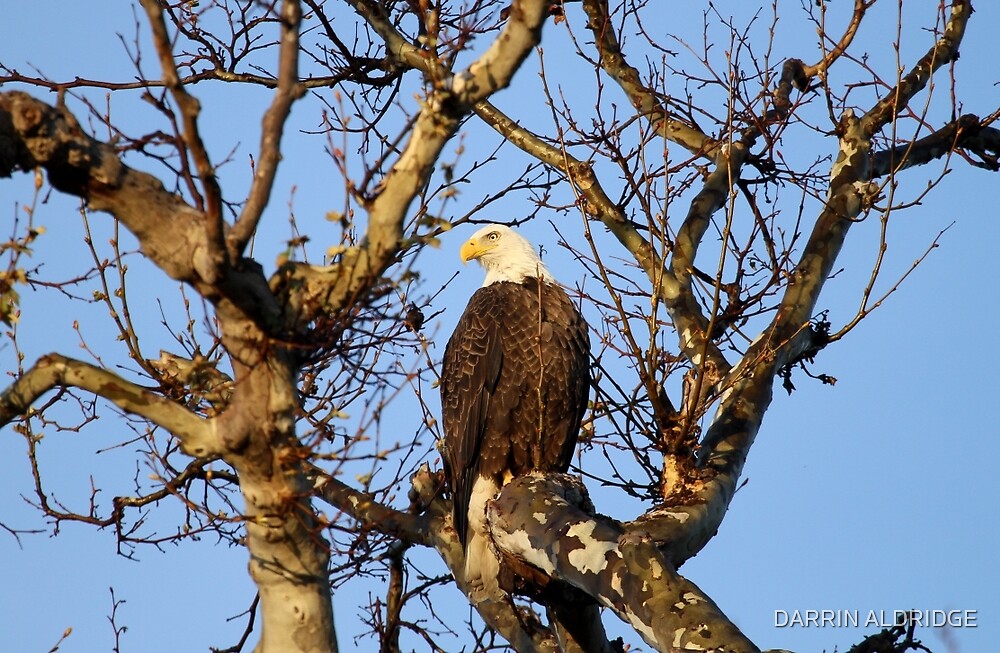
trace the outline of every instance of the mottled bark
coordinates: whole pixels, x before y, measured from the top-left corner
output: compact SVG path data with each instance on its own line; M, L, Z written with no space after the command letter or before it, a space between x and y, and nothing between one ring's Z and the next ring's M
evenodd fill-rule
M670 481L678 500L671 500L644 515L634 526L661 544L667 558L676 566L698 552L717 531L739 481L744 462L772 398L772 384L779 370L808 353L813 354L825 344L809 326L816 304L853 221L869 206L876 188L868 184L873 175L870 136L895 114L886 110L883 100L861 119L847 111L840 123L839 153L831 170L828 205L817 219L772 323L759 335L740 360L716 377L714 365L710 378L713 393L719 394L719 407L702 440L699 455L700 471L683 465L666 468L666 472L690 470L690 476ZM902 78L893 96L908 99L924 87L935 70L953 59L969 15L967 2L955 1L945 34L909 73ZM722 168L707 177L705 189L719 200L697 210L701 195L694 200L685 228L696 220L701 224L721 207L726 188L734 185L737 169ZM811 81L802 77L805 71L798 66L785 67L776 96L776 113L763 117L760 124L782 119L781 107L787 105L787 94ZM679 237L675 255L675 274L690 270L693 253L686 251L700 242L701 227L683 247ZM685 324L683 314L693 315L682 305L675 305L672 314L678 323ZM924 149L909 145L919 158L930 151L938 141L928 141ZM681 328L679 335L684 352L699 351L683 343L692 336ZM744 134L743 139L754 139L761 132L755 127ZM699 403L705 400L704 390L691 397ZM692 356L691 361L696 368L704 362ZM681 254L688 263L676 264ZM681 411L698 412L688 405Z
M650 540L629 534L619 523L593 513L582 484L567 476L536 474L516 479L507 485L489 509L492 533L498 546L504 552L580 589L616 614L635 629L649 645L660 651L683 649L757 653L758 649L729 621L715 603L691 582L677 574L675 568Z
M158 179L125 166L111 147L88 136L70 113L17 92L0 93L0 176L43 168L55 189L83 198L91 210L109 212L138 238L143 254L171 278L186 283L212 304L233 369L232 385L218 414L205 419L112 373L55 355L42 360L2 395L2 422L6 423L29 410L32 402L49 389L74 386L89 390L173 432L192 456L218 455L235 469L245 501L246 544L250 557L250 573L258 587L261 633L257 651L333 651L337 649L328 579L329 550L310 498L315 494L346 504L359 519L376 520L393 512L367 503L362 496L305 464L309 454L296 436L299 364L303 357L301 336L318 314L335 314L366 295L403 250L403 222L414 198L425 186L441 151L473 104L506 86L540 38L545 2L521 2L497 41L469 67L438 87L421 110L412 133L376 193L367 200L368 220L365 237L329 268L290 265L269 282L255 262L240 258L267 205L280 155L280 137L293 100L301 94L297 78L299 3L283 2L279 73L273 104L265 117L260 157L250 197L239 219L231 227L221 219L221 195L207 150L198 132L199 105L178 76L160 4L144 1L166 85L178 105L187 155L191 157L200 189L190 186L196 207L164 189ZM505 605L497 607L496 626L513 641L530 641L522 650L544 649L551 632L539 624L537 633ZM426 522L399 519L400 536L426 540ZM375 5L358 4L369 9L375 28L379 27Z
M691 204L666 270L651 253L650 243L621 223L626 222L585 166L512 123L491 106L479 107L478 113L516 145L564 171L585 200L584 210L606 224L652 278L678 330L681 349L699 372L700 390L686 395L682 413L698 414L697 408L714 394L720 403L701 442L697 465L665 463L667 501L625 526L582 512L564 499L566 488L550 479L520 479L505 488L490 513L497 545L506 553L589 593L633 626L656 650L672 650L685 637L695 646L725 650L758 650L731 625L717 607L674 571L715 536L738 485L745 461L773 395L773 380L783 368L822 349L826 341L810 325L821 292L854 221L869 207L878 189L869 183L874 177L939 158L959 147L974 148L987 166L995 160L997 141L992 128L982 128L974 117L961 118L928 137L885 152L872 152L871 136L893 119L939 68L955 58L970 10L968 2L954 1L945 34L889 94L862 117L846 111L839 125L839 150L831 172L827 206L817 219L773 320L736 363L729 363L709 340L709 322L697 304L689 301L694 258L712 216L726 205L737 184L745 154L766 125L785 120L793 89L804 90L843 50L839 48L813 67L794 61L787 63L774 95L774 109L736 138L723 145L693 134L644 86L618 49L606 3L586 1L590 27L599 41L602 67L627 91L640 115L662 126L665 136L702 155L715 152L716 166ZM840 44L848 44L866 7L860 2ZM661 611L643 611L659 599ZM713 625L703 633L698 624ZM683 597L698 597L689 604Z
M708 306L695 295L700 249L737 196L743 176L773 132L787 127L797 99L824 83L825 72L847 50L870 3L855 0L853 17L832 49L815 65L789 58L757 115L729 119L721 133L707 133L694 124L630 62L616 31L616 9L603 0L583 0L595 63L629 100L636 120L707 167L670 242L655 242L600 179L595 163L555 137L534 134L491 103L539 43L551 2L518 0L493 42L465 70L454 70L433 48L398 32L383 2L346 0L384 44L390 64L424 76L425 91L408 132L379 170L380 183L356 201L367 217L356 244L346 247L329 267L287 263L270 280L244 252L265 215L282 155L281 138L295 99L328 80L298 79L300 3L281 2L277 76L272 79L217 70L185 78L179 75L161 2L143 0L163 74L138 86L165 88L176 103L186 156L192 164L187 201L152 176L124 165L112 146L90 137L70 112L15 91L0 92L0 177L43 168L54 189L82 198L90 210L110 213L138 239L142 254L169 277L193 289L211 308L234 373L201 413L106 369L54 354L42 357L0 395L0 426L32 411L32 404L50 390L79 387L174 434L186 454L199 459L220 458L234 468L245 502L246 543L251 574L260 592L260 652L337 650L329 582L329 548L313 501L328 502L365 528L438 550L465 595L464 558L438 478L424 468L413 478L415 510L397 511L315 466L295 427L301 408L297 384L318 317L349 329L353 310L376 296L391 267L412 247L403 230L416 198L424 192L447 144L472 113L517 147L556 171L570 185L587 220L607 227L649 280L649 300L665 308L689 371L687 390L676 408L666 397L655 365L636 360L641 389L655 402L657 445L664 454L662 502L626 524L595 514L581 485L561 475L516 478L490 506L489 519L497 547L523 567L527 592L545 604L550 623L512 601L485 601L475 605L485 622L520 651L615 651L603 630L597 605L611 610L656 650L758 651L707 595L676 571L715 535L735 493L746 459L772 399L774 379L782 370L825 347L825 335L811 324L822 291L853 223L871 207L878 189L872 181L964 150L986 169L999 169L1000 132L971 114L957 118L920 139L878 150L878 138L944 65L956 61L972 4L954 0L942 37L895 86L861 115L846 110L836 126L837 146L825 202L785 281L772 320L737 359L717 338L723 272L707 283L714 295ZM212 159L198 132L199 103L187 86L206 79L244 81L273 89L248 199L233 224L226 223ZM183 362L165 355L146 370L195 390L196 380L169 367ZM708 425L699 441L696 424Z

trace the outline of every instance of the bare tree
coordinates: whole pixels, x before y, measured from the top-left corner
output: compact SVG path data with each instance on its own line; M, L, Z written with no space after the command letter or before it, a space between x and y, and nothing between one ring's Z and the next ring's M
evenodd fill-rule
M494 647L493 632L517 650L612 651L622 647L605 634L598 611L607 608L655 650L759 651L707 594L677 571L719 531L778 380L791 392L795 373L813 375L808 364L882 304L880 257L869 271L857 316L841 325L826 320L818 300L853 224L888 218L921 199L897 195L907 171L931 162L998 170L997 107L986 119L964 113L953 89L971 1L921 9L926 49L895 69L876 69L853 43L875 2L837 3L838 16L823 1L761 11L748 25L736 25L707 5L701 25L668 27L699 37L668 36L656 3L547 2L205 1L141 0L135 37L122 39L137 72L134 80L49 79L3 63L0 75L0 176L34 172L37 188L80 197L83 222L115 220L110 256L88 237L90 270L73 279L50 279L22 263L38 237L30 205L5 247L2 314L18 367L0 401L0 419L26 438L37 506L53 529L70 520L115 529L122 552L208 534L246 548L257 592L242 642L258 638L257 651L337 651L333 608L354 599L337 591L356 573L384 577L385 595L367 606L382 651L401 651L400 633L434 651L459 619L430 607L428 621L406 620L403 608L454 582L465 593L464 566L437 463L436 370L444 339L422 329L440 308L428 258L447 230L464 223L491 222L504 210L513 225L549 221L578 268L577 294L592 325L597 382L584 428L579 472L644 505L641 514L597 515L579 478L536 474L508 484L488 511L494 541L528 602L485 600L474 605L491 634L470 625L466 648ZM44 430L69 429L104 438L94 420L116 411L156 474L116 493L111 509L76 509L52 498L35 452ZM297 156L282 145L295 105L333 165L316 176L340 179L327 219L340 241L318 254L309 237L317 222L288 210L291 235L272 271L255 254L255 238L277 211L276 180L283 161ZM119 348L113 354L88 345L88 361L55 351L21 366L17 287L24 285L82 300L80 288L98 284L91 298L109 311ZM205 133L199 94L229 93L238 86L269 97L248 173ZM140 292L125 274L145 260L178 286L185 316L163 314L179 352L148 352L132 311ZM93 91L144 100L160 117L138 136L94 100ZM816 48L779 61L773 50L790 11L820 34ZM896 628L860 644L862 650L897 651L916 646L912 629ZM173 501L184 513L164 536L148 522ZM413 558L433 550L445 564L417 573ZM569 81L552 72L568 60L584 75ZM59 92L55 103L36 99L45 88ZM391 412L405 397L418 411ZM566 91L584 80L590 96Z

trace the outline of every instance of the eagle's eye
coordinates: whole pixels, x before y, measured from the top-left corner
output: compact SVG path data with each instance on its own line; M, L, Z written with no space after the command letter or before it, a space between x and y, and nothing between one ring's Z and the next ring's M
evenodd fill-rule
M501 237L500 236L499 232L494 231L487 234L487 239L491 241L495 241L499 239Z

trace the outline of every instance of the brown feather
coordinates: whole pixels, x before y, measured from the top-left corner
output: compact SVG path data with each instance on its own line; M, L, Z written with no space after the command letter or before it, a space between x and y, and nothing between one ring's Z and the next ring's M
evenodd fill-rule
M453 496L455 525L463 546L468 540L469 500L476 477L488 477L501 485L512 477L534 470L564 472L569 466L588 399L590 378L588 326L561 286L529 278L522 283L505 281L487 285L474 293L445 350L441 382L443 424L445 435L445 469Z

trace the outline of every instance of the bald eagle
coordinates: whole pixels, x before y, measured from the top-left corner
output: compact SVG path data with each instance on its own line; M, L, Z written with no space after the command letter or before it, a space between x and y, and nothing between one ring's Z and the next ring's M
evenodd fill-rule
M487 272L484 285L473 294L445 350L440 384L444 433L443 454L446 476L453 499L455 528L466 553L465 577L472 587L474 600L498 596L497 575L500 566L486 531L486 505L511 478L534 470L565 472L570 463L588 399L590 378L588 326L575 305L547 270L529 242L513 230L503 225L489 225L479 230L460 248L461 261L477 260Z

